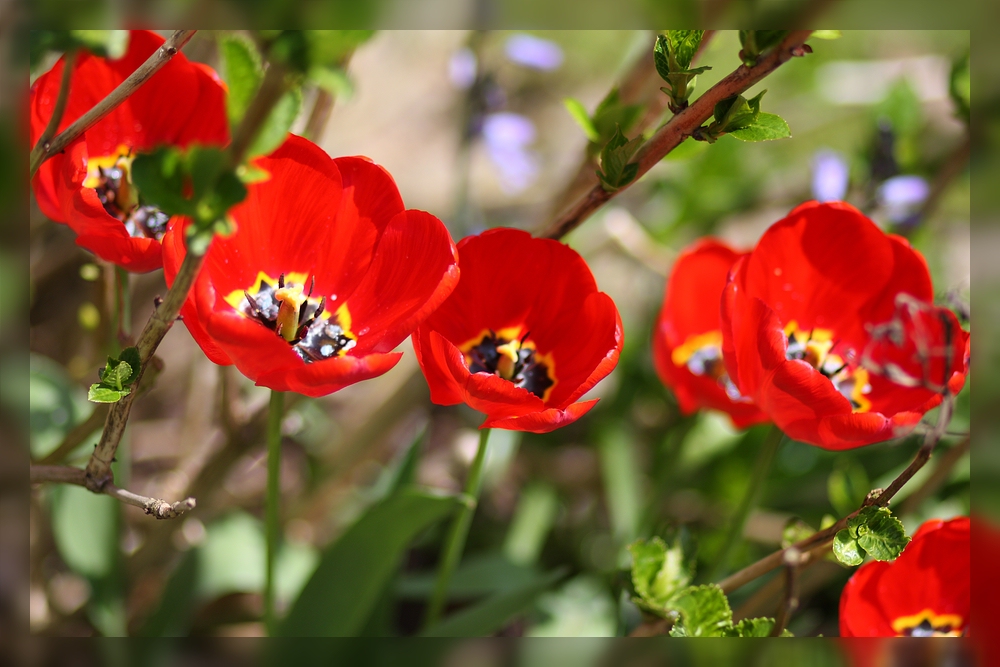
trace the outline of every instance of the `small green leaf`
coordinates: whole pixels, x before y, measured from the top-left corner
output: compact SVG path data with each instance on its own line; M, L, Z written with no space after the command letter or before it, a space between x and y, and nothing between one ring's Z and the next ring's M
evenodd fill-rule
M135 382L138 378L141 367L141 360L138 348L134 347L128 347L122 350L118 357L119 360L128 363L131 369L131 373L123 382L124 385L129 385Z
M689 68L692 61L704 34L704 30L668 30L666 33L666 38L673 56L680 69L685 70Z
M741 55L744 65L749 67L755 65L760 56L779 44L784 38L788 31L782 30L740 30L739 35L742 47Z
M769 637L774 628L776 620L772 618L753 618L751 619L744 619L734 625L731 630L726 636L735 637ZM792 633L785 629L780 634L781 637L793 637Z
M248 158L268 154L277 148L283 143L301 108L302 102L302 94L300 89L296 88L284 94L278 101L252 142L247 154Z
M581 128L591 142L599 142L600 136L591 119L583 105L580 101L574 98L565 98L563 102L566 109Z
M601 170L598 175L603 187L608 191L614 191L629 184L636 177L639 165L627 163L644 140L641 135L629 141L618 126L615 134L601 152Z
M833 552L837 559L842 563L849 566L854 566L859 565L864 561L863 553L856 538L854 537L849 529L841 529L836 535L833 544Z
M732 136L742 141L753 142L765 141L791 137L790 128L779 115L761 112L750 126L729 131Z
M93 493L82 487L71 485L53 485L51 489L51 510L52 532L59 554L71 570L92 580L104 578L112 574L115 568L119 546L118 523L120 504L110 496Z
M792 545L807 538L816 532L812 527L797 517L793 517L787 521L783 529L781 543L782 548L787 548Z
M247 37L233 33L228 33L219 42L219 52L221 59L221 72L229 90L226 98L227 114L231 126L236 126L242 119L260 85L263 78L261 59L256 47Z
M855 517L848 522L848 526L853 529L857 537L858 544L873 558L880 561L891 561L896 559L910 540L901 522L891 514L889 508L870 506L865 508Z
M689 587L674 598L672 605L679 613L680 619L670 631L670 635L676 637L724 637L732 627L732 613L727 599L721 588L715 584Z
M254 183L270 180L271 174L266 170L249 163L238 166L236 170L236 175L244 184L248 185Z
M814 37L818 39L831 40L839 39L842 35L842 31L838 30L815 30L811 33L811 37Z
M107 387L101 384L94 384L90 386L88 393L88 400L97 403L115 403L119 401L130 393L130 389L126 388L120 390Z
M129 363L124 361L119 361L110 357L108 357L108 363L101 371L101 384L120 391L126 383L125 381L134 373Z
M654 64L658 73L662 79L669 82L672 71L670 64L670 50L668 40L666 36L662 34L658 35L654 47Z
M338 67L314 66L308 72L308 79L316 85L340 100L348 100L354 95L354 85L347 73L344 69Z
M597 155L602 147L612 138L619 128L623 132L627 132L632 128L643 112L644 106L639 104L627 105L622 102L617 88L613 88L598 105L591 117L591 122L599 137L596 143L592 141L588 149L592 156Z
M632 556L631 576L634 588L638 596L637 604L649 611L665 616L670 607L670 602L676 593L689 584L692 578L692 572L685 562L682 548L679 542L668 548L665 542L659 537L655 537L650 540L639 540L631 544L628 548Z

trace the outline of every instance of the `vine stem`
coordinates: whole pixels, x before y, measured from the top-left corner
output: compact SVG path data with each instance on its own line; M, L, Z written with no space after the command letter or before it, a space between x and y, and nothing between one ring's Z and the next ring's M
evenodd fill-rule
M465 487L465 492L468 502L460 508L458 513L453 520L446 538L443 555L439 567L435 586L424 622L425 629L433 626L438 622L444 607L450 582L454 571L462 555L472 519L476 509L481 488L483 467L491 429L482 429L476 454L469 471Z
M635 182L713 116L715 105L725 99L744 92L794 56L804 55L809 51L802 46L812 31L791 31L779 47L762 57L751 67L741 65L698 98L659 129L638 151L634 161L638 166ZM578 226L599 208L613 197L624 191L629 185L608 193L599 183L591 189L554 219L540 235L547 238L560 239Z
M267 433L267 479L265 507L266 542L266 559L265 582L263 594L265 627L269 636L274 636L276 622L274 588L274 579L275 565L280 535L280 478L281 456L281 427L284 410L284 392L272 390L270 397Z
M44 160L43 153L47 151L63 117L68 100L73 68L78 50L72 49L65 54L63 70L60 82L60 86L52 115L42 133L39 137L29 156L30 174L33 176L37 169Z
M197 30L177 30L137 69L102 100L60 133L50 140L43 134L32 150L29 159L30 177L34 176L41 164L50 157L62 151L71 142L114 110L172 59L191 38ZM64 64L64 81L67 77L66 72L72 69L72 60L68 56ZM61 121L62 111L58 107L58 99L56 110Z
M784 438L784 434L778 426L772 425L760 447L750 481L736 513L733 517L729 526L725 541L709 577L710 580L715 579L718 574L725 570L734 548L742 536L744 527L750 512L756 505L761 494L763 485L772 467L774 459L780 444Z

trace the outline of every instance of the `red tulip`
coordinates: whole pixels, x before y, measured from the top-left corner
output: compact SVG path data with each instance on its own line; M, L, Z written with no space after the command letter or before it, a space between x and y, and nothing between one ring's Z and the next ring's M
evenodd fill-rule
M193 144L225 145L229 140L224 87L213 69L189 60L179 52L157 73L113 111L65 149L42 164L32 183L40 209L49 219L69 225L77 234L77 244L130 271L147 272L161 267L161 240L169 217L144 203L130 181L129 168L134 154L164 144L186 147ZM80 52L74 63L66 109L59 126L60 132L104 98L163 44L164 39L149 31L130 31L127 53L115 61ZM61 58L53 68L35 81L30 92L30 139L33 146L49 121L57 98L65 60Z
M271 174L268 180L249 185L247 199L230 211L237 230L231 237L216 237L206 253L204 265L181 312L187 328L209 358L220 365L235 364L241 372L261 386L313 396L323 396L356 382L380 375L395 366L402 353L391 351L453 291L459 275L454 244L441 221L423 211L405 210L392 176L364 157L331 158L311 142L293 135L272 154L254 163ZM163 242L165 278L171 285L185 256L184 233L188 220L175 217Z
M743 396L727 374L722 355L722 332L720 326L720 301L730 268L742 255L716 239L703 239L685 250L677 259L667 280L664 301L653 337L653 362L662 381L673 390L683 413L689 414L700 408L711 408L726 412L739 429L768 419L747 397Z
M453 294L418 329L412 340L420 364L430 388L432 402L442 405L467 404L488 416L480 428L492 427L540 433L548 432L577 420L597 403L597 399L575 402L615 368L622 346L622 325L616 308L610 297L599 291L585 261L570 247L553 240L533 238L526 232L510 229L495 229L462 240L458 247L463 276Z
M970 621L970 522L968 517L960 517L948 521L934 520L926 522L919 528L898 558L892 562L873 561L861 566L850 579L843 590L840 603L840 634L847 637L924 636L959 636L967 633Z
M901 237L886 234L849 204L808 202L769 228L753 251L735 265L722 298L723 355L731 379L790 437L832 450L848 449L900 436L910 431L927 410L940 403L944 387L954 393L962 388L968 367L969 336L949 311L933 307L932 281L924 259Z

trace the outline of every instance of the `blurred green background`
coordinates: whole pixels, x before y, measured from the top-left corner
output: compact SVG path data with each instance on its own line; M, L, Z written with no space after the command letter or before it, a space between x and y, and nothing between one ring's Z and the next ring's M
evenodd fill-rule
M905 234L929 261L940 303L959 308L970 300L970 184L965 127L948 92L953 66L970 52L968 31L845 31L838 40L811 40L813 55L790 62L749 92L768 89L763 108L788 120L793 138L753 145L726 137L713 145L688 142L566 239L589 263L600 287L616 301L624 322L625 346L619 365L589 396L603 399L585 419L545 436L494 431L486 472L485 492L452 590L452 609L498 599L514 600L480 630L514 636L614 636L628 633L642 618L630 599L626 544L640 537L681 535L694 546L702 579L718 555L727 521L742 496L765 429L734 432L725 417L709 413L685 417L652 369L649 341L672 257L690 241L712 234L748 249L767 226L846 174L845 198L891 230ZM258 636L263 562L264 417L268 392L207 361L182 327L175 327L157 353L165 363L155 388L137 404L115 471L119 484L149 496L198 499L198 510L178 521L154 522L137 510L74 487L36 488L31 495L30 631L46 635ZM573 96L589 111L651 51L652 31L531 31L559 51L559 65L528 63L509 48L514 31L380 31L358 49L335 86L337 97L327 123L313 139L332 155L365 154L393 173L407 207L426 209L444 220L456 239L498 224L538 230L584 158L587 140L562 103ZM277 593L286 609L316 567L323 551L406 475L427 487L458 491L474 453L481 416L464 407L434 407L407 341L403 360L390 374L320 399L298 398L284 421L283 499L285 530ZM46 221L32 201L30 218L30 425L32 458L41 459L92 413L84 395L108 338L107 269L74 245L69 228ZM786 441L728 568L731 572L779 548L786 523L796 517L817 529L826 514L839 517L853 510L870 489L886 486L912 458L917 441L910 439L838 453ZM446 524L439 523L419 533L360 631L371 636L417 633ZM938 485L908 503L907 495L924 486L936 462L898 494L892 506L911 532L925 519L970 513L970 456L954 456ZM819 563L802 574L802 605L788 627L797 635L836 635L839 594L851 571L831 561ZM739 65L736 32L714 34L698 64L714 68L698 78L696 96ZM766 576L730 596L737 617L775 614L782 588ZM133 329L140 329L164 285L159 271L133 279ZM201 30L184 52L219 67L215 33ZM968 383L943 448L954 445L970 431ZM937 195L908 203L887 196L883 183L901 177L899 182ZM319 89L307 88L296 131L305 131ZM101 422L68 462L85 463ZM470 54L488 87L467 86ZM634 101L661 95L650 80ZM29 372L5 364L4 383ZM0 283L19 294L15 278Z

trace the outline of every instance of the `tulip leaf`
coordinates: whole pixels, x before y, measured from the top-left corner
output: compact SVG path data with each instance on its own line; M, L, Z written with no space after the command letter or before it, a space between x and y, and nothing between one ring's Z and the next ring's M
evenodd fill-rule
M706 585L689 587L674 598L672 605L679 613L679 619L670 632L671 637L724 637L733 628L732 613L727 599L721 588L715 584Z
M849 566L856 566L861 564L864 560L863 551L858 544L856 537L853 536L849 529L841 529L836 535L833 544L833 552L837 559L842 563Z
M363 627L383 591L395 572L401 557L417 534L452 513L461 503L460 496L439 494L408 487L388 497L365 512L360 519L324 551L318 565L277 631L281 636L349 636L357 634Z
M898 557L910 539L906 534L902 523L892 514L888 508L870 506L865 508L855 517L848 520L848 528L854 532L857 536L858 545L862 548L873 558L880 561L891 561Z
M661 538L655 537L650 540L638 540L627 547L632 555L632 566L631 575L633 586L638 597L634 599L635 603L642 608L665 617L669 613L671 601L678 592L689 584L693 577L692 567L685 561L682 547L678 541L669 547Z
M760 113L750 126L729 132L733 137L742 141L755 142L772 140L791 137L790 129L786 121L776 114Z
M628 162L644 140L641 135L631 140L627 139L619 126L613 136L601 152L601 169L597 174L604 189L610 192L620 189L633 181L638 173L638 164Z
M456 613L425 631L421 636L436 637L463 637L488 636L500 629L513 617L528 608L539 595L543 593L565 576L566 570L560 569L550 573L542 578L519 587L492 596L480 603Z

